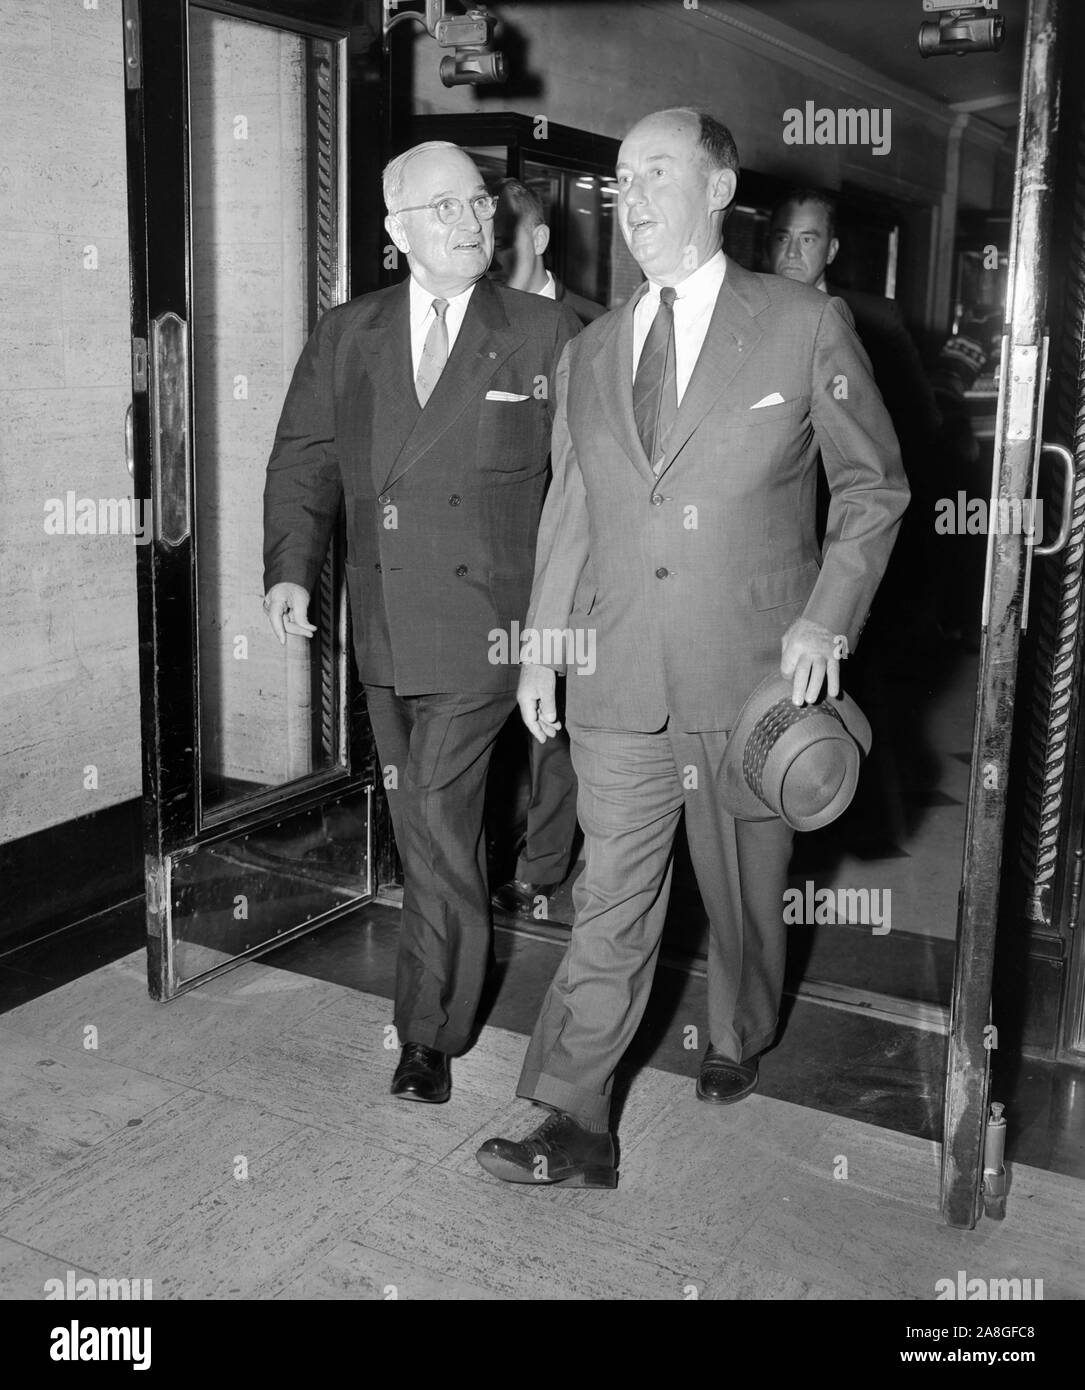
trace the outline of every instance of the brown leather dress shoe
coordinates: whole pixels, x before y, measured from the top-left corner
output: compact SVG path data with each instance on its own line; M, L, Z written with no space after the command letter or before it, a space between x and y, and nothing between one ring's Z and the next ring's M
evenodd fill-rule
M486 1141L476 1153L477 1160L486 1171L503 1181L523 1184L602 1188L615 1188L617 1184L615 1149L612 1133L588 1131L565 1112L555 1111L521 1142L503 1138L494 1138Z
M698 1098L709 1103L726 1104L736 1102L755 1090L758 1078L758 1057L742 1062L726 1057L709 1045L701 1064L696 1090Z
M429 1103L443 1103L449 1099L451 1091L449 1056L437 1050L417 1043L406 1043L403 1047L390 1089L392 1094L404 1099Z

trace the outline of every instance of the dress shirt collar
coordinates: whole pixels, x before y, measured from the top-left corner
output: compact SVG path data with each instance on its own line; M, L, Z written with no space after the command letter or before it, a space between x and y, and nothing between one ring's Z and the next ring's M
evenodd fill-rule
M431 311L434 299L446 297L435 295L423 288L412 274L409 279L410 319L412 330L416 330L424 325ZM475 286L475 281L455 297L447 297L449 307L446 313L446 322L449 315L458 320L462 317Z
M676 286L675 302L694 311L714 305L725 276L726 259L722 249ZM661 286L649 279L649 287L643 299L651 302L657 308Z
M556 300L557 294L556 295L557 287L553 274L547 269L546 274L547 278L546 283L537 293L540 297Z

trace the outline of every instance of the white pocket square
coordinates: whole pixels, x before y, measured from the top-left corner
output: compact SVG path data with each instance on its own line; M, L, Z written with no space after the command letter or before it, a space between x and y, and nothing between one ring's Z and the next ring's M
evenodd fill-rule
M773 392L760 400L749 408L756 409L784 403L784 399L781 394L777 392Z
M520 402L528 400L530 396L507 392L491 390L487 392L485 398L487 401Z

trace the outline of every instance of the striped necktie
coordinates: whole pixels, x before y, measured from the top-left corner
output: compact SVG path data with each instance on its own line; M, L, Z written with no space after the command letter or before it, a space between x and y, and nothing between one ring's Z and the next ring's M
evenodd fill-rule
M446 299L433 299L434 317L425 341L415 382L416 392L420 406L424 407L433 391L449 356L448 334L445 319L448 303Z
M640 438L647 456L657 472L662 459L661 446L677 414L678 407L675 364L675 345L673 307L676 290L672 287L661 287L660 304L644 342L633 386L634 413Z

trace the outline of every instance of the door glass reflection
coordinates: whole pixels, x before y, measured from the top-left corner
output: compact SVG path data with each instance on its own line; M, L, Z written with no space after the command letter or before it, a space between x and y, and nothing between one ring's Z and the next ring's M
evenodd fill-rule
M293 368L316 319L320 266L337 265L334 217L324 217L320 181L333 139L318 90L327 84L329 46L318 40L193 7L190 20L194 453L198 620L201 797L204 812L218 813L244 799L334 765L336 744L335 627L328 574L310 604L310 617L319 627L313 641L291 636L285 649L273 638L262 610L262 493L267 459Z
M299 928L311 928L372 896L370 832L371 790L367 788L333 798L269 825L201 845L171 859L169 876L172 929L172 973L175 989L247 952Z

